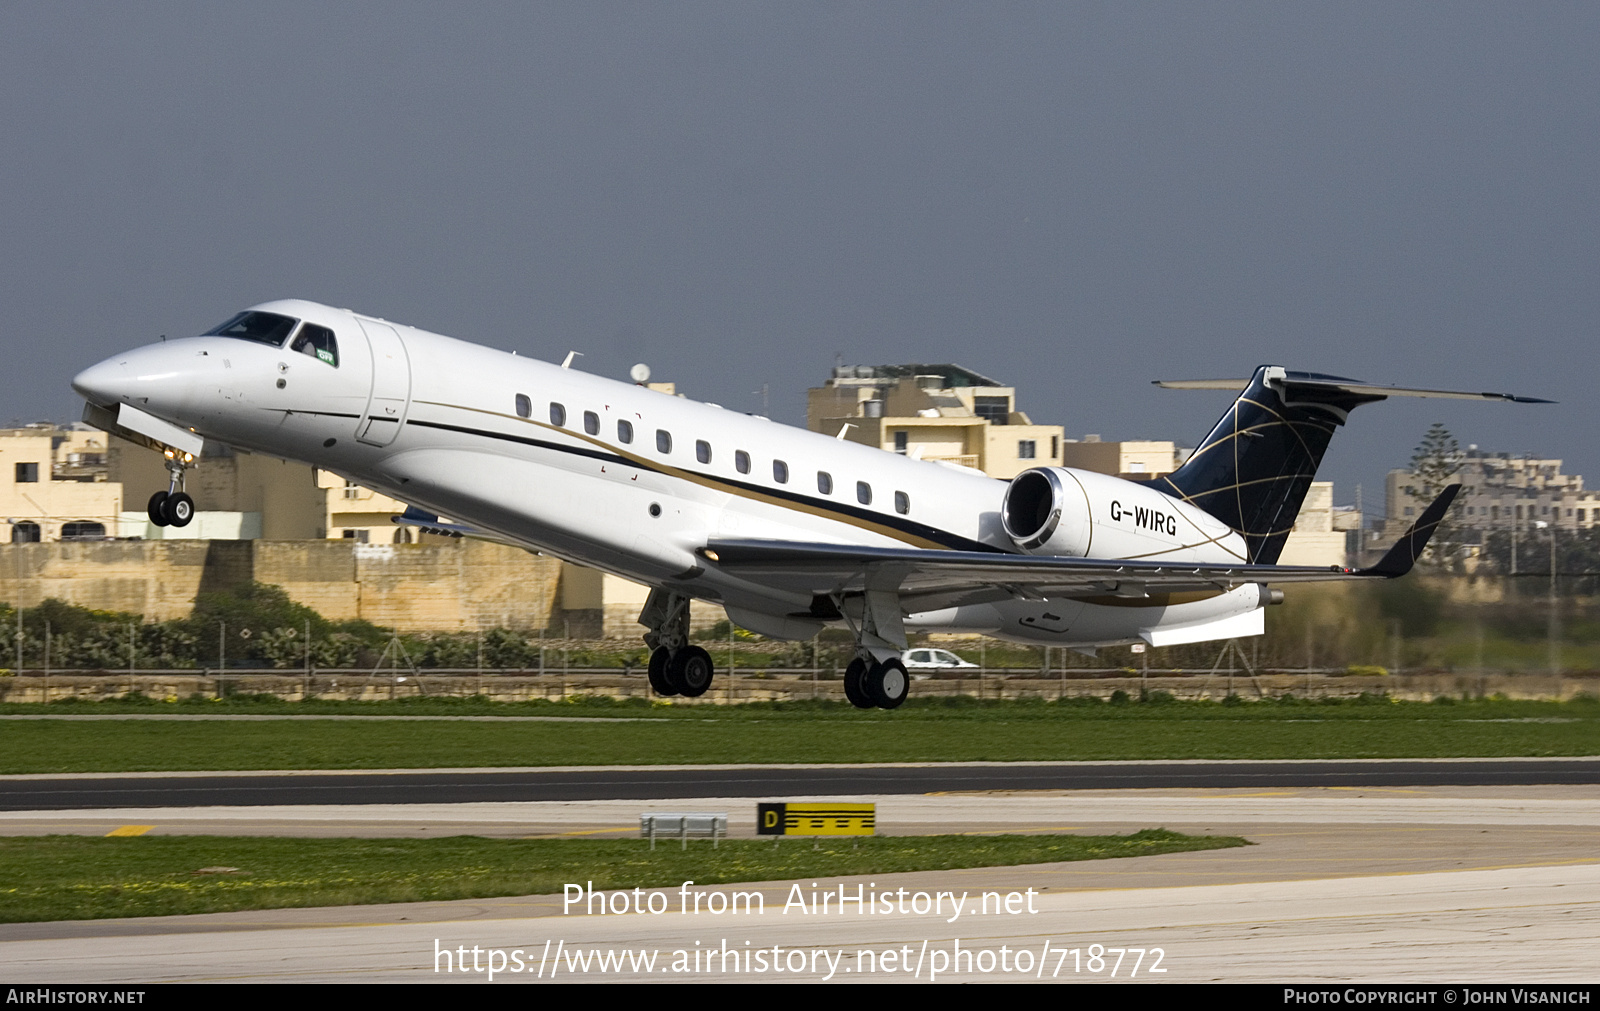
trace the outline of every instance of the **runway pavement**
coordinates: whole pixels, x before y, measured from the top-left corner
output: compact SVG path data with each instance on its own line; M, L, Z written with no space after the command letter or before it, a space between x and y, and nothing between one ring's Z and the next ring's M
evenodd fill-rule
M264 982L489 982L487 969L499 967L498 986L519 982L908 981L1205 982L1592 982L1596 976L1594 938L1600 930L1600 866L1449 872L1403 876L1020 895L1011 910L966 911L953 918L951 901L936 913L915 911L916 894L893 913L814 916L769 904L758 914L679 913L673 889L664 913L226 931L185 936L180 944L169 936L35 940L0 943L0 957L19 979L122 983L161 981Z
M577 768L280 772L21 775L0 777L0 811L88 808L598 800L709 797L775 797L795 794L866 793L886 795L957 791L1165 788L1257 788L1583 784L1600 785L1600 758L1540 758L1524 759L1343 760L1331 761L1197 761L725 766L629 766Z
M1584 785L1248 789L969 791L939 795L873 794L885 831L1119 831L1160 825L1180 831L1243 835L1256 844L1246 848L1116 860L874 876L816 882L816 890L905 890L912 903L878 915L806 913L784 902L814 890L810 881L684 890L685 895L744 890L762 895L763 913L678 912L679 889L661 889L668 913L564 914L561 895L0 927L0 957L17 978L42 981L487 981L487 972L460 972L456 949L505 952L506 968L493 982L652 979L682 981L827 978L887 982L936 978L1107 981L1114 955L1092 965L1091 945L1144 951L1137 981L1594 981L1600 972L1600 788ZM752 831L754 802L735 796L596 801L88 810L0 813L0 832L109 831L121 818L139 816L154 831L276 831L293 834L629 835L644 809L727 809L738 834ZM989 912L918 911L916 893L994 897ZM1116 980L1127 981L1135 955L1125 953ZM516 949L526 972L509 972Z

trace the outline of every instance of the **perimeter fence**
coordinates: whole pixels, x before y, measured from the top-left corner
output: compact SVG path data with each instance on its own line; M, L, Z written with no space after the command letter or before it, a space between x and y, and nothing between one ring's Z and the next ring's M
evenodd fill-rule
M846 701L842 682L834 668L721 671L704 697L663 699L652 691L644 672L576 668L546 673L470 669L411 672L340 670L289 672L278 670L91 672L28 672L0 679L0 703L93 702L122 699L158 704L207 699L369 701L476 698L498 702L706 705L809 700ZM1110 671L1086 678L1077 670L1042 677L1037 670L977 669L914 680L912 698L987 701L1009 700L1134 699L1234 702L1292 698L1311 700L1364 697L1422 701L1494 697L1563 700L1600 694L1600 674L1549 675L1476 672L1423 672L1399 674L1351 674L1341 669L1270 670L1182 670L1153 668L1147 671Z

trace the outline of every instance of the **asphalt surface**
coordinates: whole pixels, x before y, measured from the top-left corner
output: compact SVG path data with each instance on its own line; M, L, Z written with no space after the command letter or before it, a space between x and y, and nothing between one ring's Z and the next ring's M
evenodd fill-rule
M290 773L0 778L0 812L101 808L560 801L848 794L921 794L945 792L1124 789L1600 785L1600 761L1580 759L1069 763L820 767L638 767L547 770Z

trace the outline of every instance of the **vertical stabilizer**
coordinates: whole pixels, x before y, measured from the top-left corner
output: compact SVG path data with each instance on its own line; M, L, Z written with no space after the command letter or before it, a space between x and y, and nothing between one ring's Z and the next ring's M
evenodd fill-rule
M1374 384L1326 374L1288 371L1279 366L1261 366L1250 379L1158 381L1157 386L1180 389L1221 389L1243 391L1182 467L1165 477L1140 482L1203 508L1245 537L1252 563L1276 564L1334 431L1345 423L1351 409L1393 396L1520 403L1554 403L1544 399L1503 393L1426 389Z
M1142 483L1199 506L1244 536L1252 563L1276 563L1333 434L1356 406L1385 399L1381 394L1350 389L1356 381L1310 373L1293 373L1277 366L1261 366L1255 372L1238 397L1181 468L1170 474ZM1183 388L1227 388L1219 384L1240 381L1226 381L1167 384Z

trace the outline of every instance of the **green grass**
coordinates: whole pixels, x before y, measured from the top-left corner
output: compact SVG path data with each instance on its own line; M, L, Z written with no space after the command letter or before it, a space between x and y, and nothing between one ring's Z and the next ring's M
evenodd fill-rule
M61 836L0 839L0 922L85 919L558 893L571 881L598 889L675 888L688 879L700 884L834 878L838 876L1096 859L1243 846L1249 843L1236 837L1193 837L1154 828L1126 836L913 836L824 841L814 850L809 840L725 840L715 850L705 841L692 842L686 852L669 843L651 851L643 840L494 840L468 836L429 840L266 838L188 836L116 838Z
M1339 703L1153 703L1123 705L1026 702L923 701L894 712L860 711L829 703L752 704L747 706L638 708L621 705L507 705L491 703L365 704L207 703L205 712L335 711L345 713L555 713L647 717L634 722L587 720L555 722L493 721L0 721L0 773L329 768L434 768L563 765L1042 760L1569 756L1600 754L1600 704L1588 699L1565 703L1492 700L1408 704L1370 698ZM117 706L33 707L35 712L116 712ZM160 706L159 711L186 711L186 707Z

